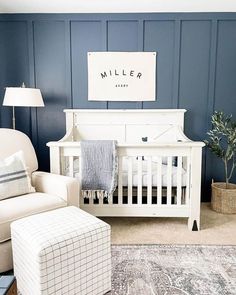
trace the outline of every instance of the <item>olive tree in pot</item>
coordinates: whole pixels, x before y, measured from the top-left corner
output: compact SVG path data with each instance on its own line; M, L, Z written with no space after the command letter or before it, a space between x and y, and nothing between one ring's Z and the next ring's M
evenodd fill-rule
M236 122L232 120L232 115L228 116L221 112L215 112L212 116L212 130L208 131L209 140L205 140L206 144L213 153L223 161L225 174L225 182L212 182L212 194L211 203L212 209L218 212L223 213L236 213L236 185L231 183L230 182L236 167Z

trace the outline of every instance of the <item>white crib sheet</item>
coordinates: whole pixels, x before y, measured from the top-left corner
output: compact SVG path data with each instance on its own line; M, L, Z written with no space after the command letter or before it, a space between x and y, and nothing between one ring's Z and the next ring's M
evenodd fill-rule
M122 178L122 185L124 186L128 186L128 160L127 158L123 158L123 164L122 171L123 169ZM142 186L148 186L148 184L147 161L145 160L143 161L142 162ZM136 187L138 186L138 173L137 169L138 165L137 166L138 162L134 157L133 162L133 166L132 164L133 170L132 185ZM157 168L158 165L156 161L152 161L152 186L156 187L158 185ZM168 165L162 164L162 170L161 168L162 176L162 185L163 187L167 187L167 166ZM171 167L172 172L171 183L172 186L175 187L177 186L177 169L176 165ZM74 161L74 177L79 178L79 160L77 159L75 160ZM187 182L187 175L186 171L183 167L181 172L182 176L182 186L186 186ZM69 167L66 167L66 175L69 176Z

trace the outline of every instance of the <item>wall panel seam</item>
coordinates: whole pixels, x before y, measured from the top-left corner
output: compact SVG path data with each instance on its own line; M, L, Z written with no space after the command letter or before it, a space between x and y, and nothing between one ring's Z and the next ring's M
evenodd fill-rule
M174 58L173 71L172 94L172 104L173 108L178 108L179 106L179 91L180 77L180 73L181 53L181 45L182 25L182 21L180 20L176 20L175 23L174 43Z
M30 87L36 87L36 76L35 61L35 57L34 30L34 21L28 21L28 35L29 61ZM37 150L38 146L38 135L37 116L37 112L36 108L31 108L30 113L31 111L31 120L30 124L31 134L31 139L36 150Z
M138 23L138 51L144 51L144 20L139 20ZM138 109L143 109L143 102L137 102L136 107Z
M211 125L210 117L214 110L215 92L216 72L216 61L217 55L218 25L218 21L213 20L215 21L212 21L211 38L211 42L209 52L210 57L209 62L209 69L208 90L208 100L207 105L208 111L206 125L208 129L212 126Z
M104 51L107 51L108 49L108 22L107 20L103 20L102 23L102 39L103 37L102 43L102 47ZM106 109L108 109L109 108L108 103L108 101L106 101Z
M66 66L66 82L67 100L67 107L72 108L73 108L73 103L72 84L72 67L71 48L71 22L69 21L68 20L65 24L65 50L67 54L67 56L65 60Z
M211 41L209 51L209 66L208 87L208 94L207 103L206 121L206 126L207 132L211 127L211 116L214 110L215 96L216 71L217 48L218 36L218 20L212 20L211 23ZM204 173L204 177L203 186L206 187L207 185L208 173L207 162L209 165L209 151L206 149L204 156L205 160L203 169Z

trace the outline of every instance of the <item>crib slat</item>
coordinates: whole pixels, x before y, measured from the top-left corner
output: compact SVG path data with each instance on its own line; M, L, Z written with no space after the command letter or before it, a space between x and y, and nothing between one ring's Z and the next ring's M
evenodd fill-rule
M103 199L102 198L98 198L98 202L97 206L102 206L103 204ZM110 202L111 202L111 201L110 200Z
M61 170L61 174L63 175L67 175L68 173L68 168L67 157L63 156L61 156L61 162L60 160L61 164L60 162Z
M189 203L189 191L190 187L189 189L190 175L190 160L188 155L187 158L187 169L186 173L187 177L186 178L186 189L185 198L185 202L184 202L187 206Z
M79 159L79 182L81 185L82 179L82 175L81 166L81 162L82 160L80 156ZM83 205L84 205L84 199L82 193L81 186L80 186L80 190L79 192L80 196L79 200L80 198L78 206Z
M171 201L172 189L172 157L168 156L167 167L167 205L171 205Z
M157 190L157 201L158 205L161 205L162 203L162 159L163 158L159 157L157 159L157 187L158 185Z
M148 166L147 168L148 178L147 197L147 202L148 204L152 204L152 158L150 157L148 157Z
M74 157L73 156L69 156L69 175L70 177L74 177Z
M119 170L118 173L118 204L120 204L121 206L123 199L123 183L122 185L123 179L123 157L121 156L119 157L118 170Z
M131 168L133 168L132 164L133 166L133 161L132 157L129 157L128 160L128 204L132 204L132 187L133 169Z
M181 201L182 189L182 156L178 156L177 163L178 161L177 168L177 205L181 205Z
M138 199L137 202L138 204L142 204L142 158L140 155L138 158L138 197L137 195Z

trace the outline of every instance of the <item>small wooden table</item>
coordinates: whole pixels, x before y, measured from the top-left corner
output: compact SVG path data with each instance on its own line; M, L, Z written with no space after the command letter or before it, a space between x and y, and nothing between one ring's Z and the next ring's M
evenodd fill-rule
M0 275L0 295L17 295L17 290L15 277L12 275Z

